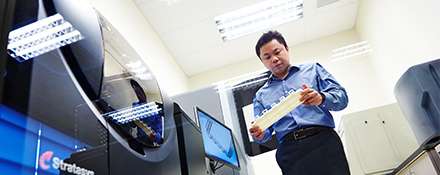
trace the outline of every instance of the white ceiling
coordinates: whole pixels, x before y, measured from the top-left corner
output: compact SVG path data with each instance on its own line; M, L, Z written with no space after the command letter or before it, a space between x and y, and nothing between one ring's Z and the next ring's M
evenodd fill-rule
M221 67L248 59L258 59L255 54L254 47L258 38L264 31L259 32L252 34L233 40L225 42L221 40L214 22L214 17L261 1L263 0L133 0L156 31L176 61L188 76L192 76L199 73ZM284 24L273 28L283 33L290 46L333 34L342 31L350 29L354 26L358 8L358 0L340 0L329 5L317 8L317 1L330 1L328 0L304 0L304 16L302 19Z

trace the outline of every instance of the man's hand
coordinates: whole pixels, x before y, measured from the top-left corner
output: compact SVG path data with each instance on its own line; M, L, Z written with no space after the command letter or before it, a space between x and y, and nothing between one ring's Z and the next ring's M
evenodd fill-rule
M307 85L303 84L302 86L303 90L300 95L300 99L298 99L304 103L302 104L309 105L320 105L323 101L324 100L322 95L317 91L308 87Z
M257 126L254 125L253 127L249 129L250 132L253 137L258 140L262 140L264 136L264 133L262 129Z

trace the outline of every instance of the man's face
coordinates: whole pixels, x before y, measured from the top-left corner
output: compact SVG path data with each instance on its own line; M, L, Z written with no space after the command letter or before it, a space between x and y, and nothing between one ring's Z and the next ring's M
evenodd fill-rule
M286 74L287 76L288 67L290 66L289 59L289 54L287 48L285 48L283 44L279 43L276 39L273 39L273 40L267 43L260 48L260 58L262 62L265 66L268 69L278 78L284 78Z

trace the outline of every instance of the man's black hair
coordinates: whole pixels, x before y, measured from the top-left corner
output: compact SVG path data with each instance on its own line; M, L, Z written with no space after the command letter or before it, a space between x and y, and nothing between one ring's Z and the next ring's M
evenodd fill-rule
M280 43L284 45L287 50L288 48L287 44L282 34L277 31L267 31L269 32L264 33L259 39L255 47L256 54L261 60L260 55L260 50L262 46L268 43L274 39L275 39Z

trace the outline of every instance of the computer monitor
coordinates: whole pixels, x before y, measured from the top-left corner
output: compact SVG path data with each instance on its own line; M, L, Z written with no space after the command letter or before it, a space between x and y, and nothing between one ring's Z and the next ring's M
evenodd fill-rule
M239 162L235 145L232 133L230 129L210 115L202 110L196 107L195 112L198 119L202 135L205 152L205 155L209 158L213 160L219 161L236 169L239 169Z

